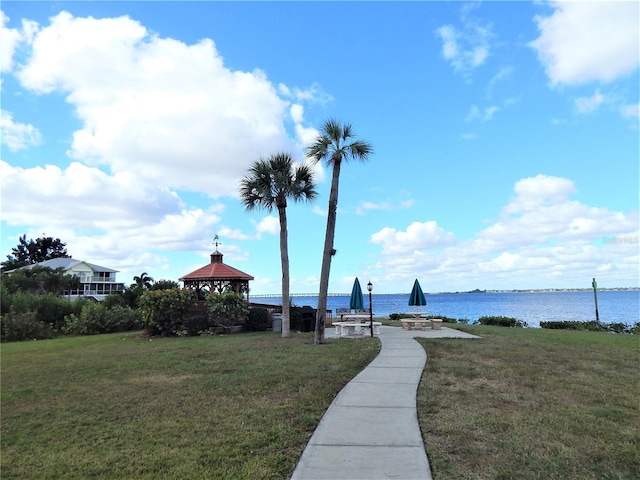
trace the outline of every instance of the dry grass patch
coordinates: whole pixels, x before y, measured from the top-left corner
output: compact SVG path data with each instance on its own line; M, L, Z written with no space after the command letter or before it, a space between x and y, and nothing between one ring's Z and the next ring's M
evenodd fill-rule
M441 339L420 339L428 354L428 362L419 388L418 415L435 480L454 479L623 479L640 478L640 429L638 361L640 357L638 339L632 336L593 332L577 332L471 326L457 327L484 338L475 340Z
M311 334L301 334L284 341L277 334L262 333L211 337L142 339L133 334L118 334L7 344L2 347L2 409L1 466L3 479L83 479L90 478L153 479L220 478L283 479L292 473L303 449L329 404L342 387L373 359L379 350L379 340L337 340L325 345L313 346Z

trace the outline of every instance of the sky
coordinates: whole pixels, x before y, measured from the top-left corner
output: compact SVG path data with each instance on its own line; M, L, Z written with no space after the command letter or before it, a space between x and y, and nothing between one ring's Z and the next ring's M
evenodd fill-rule
M251 294L279 294L282 280L277 211L246 211L239 199L239 183L253 162L280 152L290 153L297 162L305 162L305 150L329 118L352 125L357 138L368 141L374 150L367 162L345 161L341 170L335 247L329 287L331 293L349 293L355 277L373 284L374 293L408 293L417 277L426 293L489 289L589 288L595 276L600 287L639 287L639 2L152 2L6 2L1 3L1 257L5 259L22 235L60 237L72 257L118 270L118 280L128 284L143 271L154 278L175 280L208 263L216 234L226 263L253 276ZM318 292L332 169L314 165L318 196L313 203L288 203L291 293Z

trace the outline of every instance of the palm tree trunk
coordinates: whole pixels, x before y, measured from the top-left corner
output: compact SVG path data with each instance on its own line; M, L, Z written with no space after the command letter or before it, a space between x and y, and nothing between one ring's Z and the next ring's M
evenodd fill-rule
M323 254L320 280L320 284L314 339L314 344L320 344L324 343L325 337L325 322L327 307L328 287L330 272L331 262L334 251L334 242L336 223L338 196L339 179L341 162L335 162L333 165L333 171L327 218L327 224Z
M288 252L288 233L287 226L286 205L283 207L278 206L280 229L280 243L282 278L282 310L283 314L282 325L282 338L286 338L290 337L290 294L289 289L290 285L289 263Z

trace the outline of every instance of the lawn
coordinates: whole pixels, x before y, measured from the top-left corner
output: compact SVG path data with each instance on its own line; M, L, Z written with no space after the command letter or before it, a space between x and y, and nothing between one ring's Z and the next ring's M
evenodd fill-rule
M379 349L378 339L336 340L314 347L311 334L299 334L286 341L271 333L185 338L147 339L129 333L3 344L1 371L1 473L3 479L101 478L172 479L202 478L283 479L291 474L308 439L331 401L344 385L375 357ZM460 329L483 336L479 339L421 339L429 357L418 392L418 416L435 480L490 479L640 479L639 342L637 336L589 332L457 325Z
M640 479L640 390L639 386L640 342L637 336L590 332L474 326L457 326L462 330L483 336L476 340L438 339L420 339L429 357L418 392L418 415L434 480L491 479Z
M271 333L182 338L146 339L129 333L2 344L1 385L1 473L3 479L105 478L168 479L224 478L281 479L291 474L309 438L326 409L340 389L374 358L379 350L379 341L366 339L356 342L344 339L317 346L312 345L312 334L301 334L285 341Z

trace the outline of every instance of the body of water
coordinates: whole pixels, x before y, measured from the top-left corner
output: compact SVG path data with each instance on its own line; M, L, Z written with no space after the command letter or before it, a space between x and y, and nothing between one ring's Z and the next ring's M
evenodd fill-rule
M425 314L438 315L460 319L467 318L471 324L482 316L502 316L513 317L525 322L532 327L538 327L540 321L595 321L595 305L593 291L580 291L578 292L542 292L458 293L426 294L427 305L417 310ZM640 291L636 290L612 291L598 291L598 308L600 321L604 323L620 323L634 324L640 320ZM408 306L409 293L405 294L372 294L373 315L385 317L392 313L400 313L415 312L417 308ZM337 308L348 308L350 295L329 296L327 308L335 312ZM317 296L293 296L293 305L317 307ZM281 296L251 298L254 302L277 305L281 304ZM368 294L364 292L365 308L369 308Z

